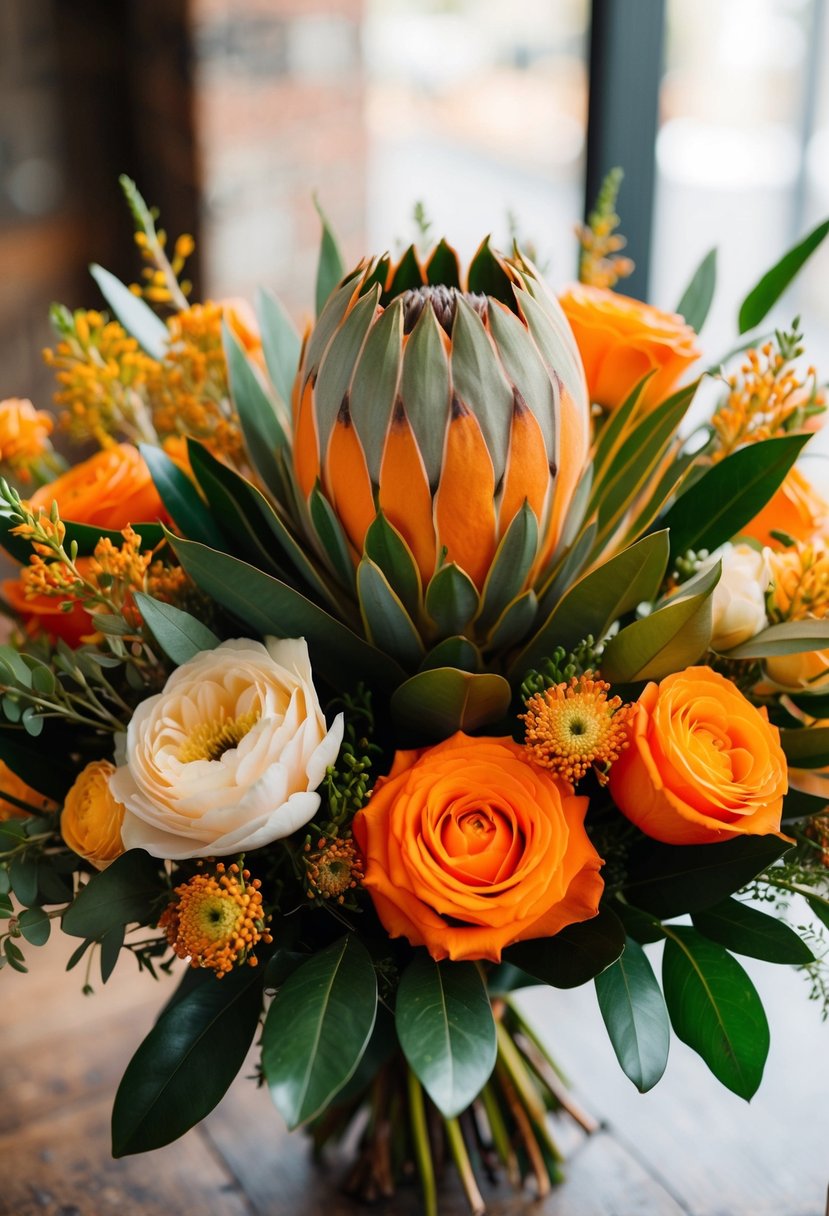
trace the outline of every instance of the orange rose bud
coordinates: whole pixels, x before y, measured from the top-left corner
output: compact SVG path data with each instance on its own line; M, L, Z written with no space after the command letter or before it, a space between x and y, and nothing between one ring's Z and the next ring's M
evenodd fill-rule
M92 457L74 466L55 480L37 490L29 501L33 510L40 508L48 515L53 501L57 501L61 517L67 520L118 531L130 524L168 518L154 485L148 467L137 449L133 445L121 443L95 453Z
M788 787L786 759L781 747L778 729L769 723L765 709L756 709L730 681L706 667L692 667L645 687L630 727L631 746L623 752L610 770L610 791L619 809L647 835L666 843L681 845L724 841L740 835L780 834L782 803Z
M753 520L742 529L742 534L756 540L761 544L780 549L780 543L771 535L772 531L785 534L795 540L806 541L821 528L829 515L829 506L798 468L792 468L774 495Z
M0 822L19 816L25 816L28 812L14 803L8 801L8 797L16 798L45 813L55 809L55 804L28 785L9 768L5 761L0 760Z
M116 767L106 760L91 761L80 773L66 796L61 817L61 834L68 847L101 871L125 851L121 836L121 827L125 811L124 806L115 800L110 790L109 779Z
M583 361L591 401L610 411L620 406L646 374L654 372L641 395L640 408L650 409L667 397L685 372L700 356L694 331L679 315L666 313L651 306L608 289L575 283L569 286L559 300L573 331Z
M405 937L414 946L425 946L434 959L500 961L503 949L517 941L554 935L566 926L595 917L604 885L599 873L602 862L582 826L588 799L575 796L570 785L531 763L524 749L509 738L473 738L459 732L440 745L420 751L398 752L390 775L378 781L369 803L355 817L352 832L365 858L364 885L369 891L382 924L392 937Z

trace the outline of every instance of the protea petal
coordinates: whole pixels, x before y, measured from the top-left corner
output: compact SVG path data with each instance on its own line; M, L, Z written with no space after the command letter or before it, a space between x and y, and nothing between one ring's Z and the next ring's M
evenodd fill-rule
M447 560L455 563L467 573L480 591L483 586L496 549L496 525L494 501L495 480L493 463L477 419L456 395L453 399L451 417L447 432L441 478L435 500L435 520L439 546L447 548Z
M540 563L544 563L551 557L563 529L566 514L588 459L590 442L589 423L581 400L574 400L567 388L562 384L559 401L559 441L558 464L550 523L546 541L540 553Z
M319 444L313 407L314 377L310 376L306 382L299 399L294 435L294 461L296 477L302 497L306 500L318 478L320 473Z
M346 395L331 435L325 462L323 483L326 494L335 510L348 537L358 554L362 553L366 533L376 514L371 483L363 450L351 419Z
M436 562L436 543L433 517L432 496L421 455L403 405L400 400L395 408L387 434L379 484L379 504L390 522L403 537L414 555L424 586L429 582L435 570Z
M526 499L538 522L544 521L548 493L550 488L550 471L545 444L538 422L518 389L514 389L514 404L510 434L509 450L498 517L498 536L502 536Z

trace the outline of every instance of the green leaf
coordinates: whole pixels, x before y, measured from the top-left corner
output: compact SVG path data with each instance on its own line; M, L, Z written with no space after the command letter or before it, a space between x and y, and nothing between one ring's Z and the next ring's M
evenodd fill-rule
M169 334L166 326L156 315L143 299L134 295L115 275L94 263L90 268L90 273L116 317L126 330L153 359L161 362L167 353Z
M155 1149L171 1143L204 1118L220 1101L243 1064L257 1028L261 1007L261 975L258 969L245 966L231 972L218 981L213 977L193 988L179 1000L168 1005L131 1060L116 1095L112 1119L112 1151L114 1158Z
M271 292L260 288L257 297L257 309L264 355L269 374L282 401L290 404L295 379L298 371L301 346L300 337L284 306Z
M45 911L40 906L30 906L20 913L18 921L23 937L31 944L35 946L42 946L49 940L51 926L51 920Z
M396 663L360 638L344 625L288 585L244 562L190 541L172 537L171 543L184 568L201 588L257 635L262 636L270 634L279 637L306 637L314 669L324 674L327 681L336 687L350 691L362 679L388 692L404 681L405 675Z
M579 986L593 979L620 956L625 946L625 931L617 916L607 906L602 906L596 916L584 921L567 926L554 936L521 942L506 949L503 956L504 960L539 980L554 987L565 989Z
M645 838L639 841L631 851L624 893L629 902L661 918L668 918L709 908L743 887L777 860L791 847L790 842L769 836L743 836L720 843L675 846Z
M598 433L594 446L592 461L594 484L598 482L600 474L605 476L605 467L614 461L624 438L629 434L641 396L648 382L655 374L655 369L646 374L633 388L624 402L607 417L600 420Z
M204 651L213 649L219 645L219 638L206 626L190 614L169 604L164 603L144 593L136 592L134 596L139 612L161 647L173 662L180 665Z
M480 621L482 628L493 624L521 593L524 588L538 549L538 526L535 516L525 499L524 505L511 522L498 546L483 589Z
M314 530L334 576L353 596L355 581L355 570L347 538L338 517L323 493L319 479L310 493L308 506Z
M124 941L126 929L125 925L116 925L107 931L101 940L100 966L102 983L106 984L111 976L117 964Z
M693 924L700 933L731 951L773 963L796 965L804 965L814 961L814 955L807 945L791 927L779 920L747 904L732 898L728 898L713 906L693 914Z
M724 653L730 659L746 660L784 654L800 653L829 648L829 622L822 620L798 620L785 622L768 627L745 642ZM810 698L818 708L820 699L806 694L791 698L802 708L808 711ZM817 713L812 716L821 717L824 713Z
M662 977L666 1003L673 1027L678 1037L699 1054L717 1078L731 1091L749 1101L760 1085L769 1047L769 1029L763 1006L751 980L739 963L721 946L704 938L692 928L674 927L669 930L663 957Z
M19 903L27 906L36 904L39 896L38 869L37 863L33 858L26 856L17 856L12 860L9 872L12 889Z
M494 1067L497 1053L496 1031L489 998L479 971L473 962L437 962L420 951L402 975L397 995L395 1018L398 1037L407 1062L445 1118L455 1118L474 1100L488 1080Z
M16 943L8 936L3 942L3 949L6 960L13 970L22 973L28 973L28 968L24 962L24 956L22 951Z
M389 297L395 297L401 295L407 290L419 287L424 281L414 245L411 245L405 252L399 262L388 291Z
M629 683L645 680L656 680L695 663L708 648L711 636L711 597L721 574L721 564L714 565L680 587L680 592L651 614L627 626L609 642L602 657L601 668L604 678L612 682Z
M37 745L18 729L0 728L0 758L23 781L44 796L60 802L75 780L78 771L63 758L69 754L58 749L69 744L65 731L47 729ZM48 737L49 763L44 765L43 759Z
M442 238L432 254L426 267L427 279L429 284L461 288L460 273L457 255L453 249L447 244L446 240Z
M62 930L72 936L99 939L114 926L136 923L154 923L155 915L160 900L166 898L168 891L162 875L162 863L142 849L131 849L123 854L104 870L92 877L63 916Z
M691 549L698 552L704 548L712 551L737 535L769 501L795 462L809 435L795 434L748 444L710 467L676 500L660 522L670 530L672 555L680 555Z
M705 255L684 292L675 310L699 334L708 315L715 291L717 274L717 250L715 246Z
M647 1092L661 1079L667 1063L670 1040L670 1024L664 1000L652 968L641 946L628 936L623 954L594 980L601 1013L619 1063L625 1073L640 1092Z
M411 550L400 533L388 520L381 509L367 530L364 545L364 554L378 566L401 601L412 619L416 621L420 613L422 594L420 574Z
M215 548L223 548L222 534L204 501L190 479L171 459L164 451L152 444L140 444L141 453L148 466L155 486L166 509L180 531L188 538Z
M668 533L663 531L646 536L586 575L567 591L530 642L519 655L510 668L511 679L522 679L527 669L536 667L559 645L569 652L589 634L597 641L602 640L613 622L635 609L640 602L652 600L658 593L666 569L669 553Z
M483 726L500 720L508 711L512 694L508 682L502 677L493 673L475 674L448 667L441 667L420 672L401 684L391 698L391 712L398 729L416 739L439 741L459 730L471 733Z
M345 265L339 245L327 218L316 198L314 198L314 204L322 225L321 243L317 270L315 295L316 313L318 318L334 288L338 285L345 275Z
M744 299L739 310L739 333L743 334L759 325L829 232L829 220L825 220L783 256L760 280Z
M805 891L800 894L803 894L810 908L826 928L829 929L829 901L816 894L807 895Z
M442 640L429 651L420 666L420 671L425 671L443 667L452 667L471 673L480 673L482 666L482 661L480 652L477 647L464 636L459 635Z
M823 797L812 795L790 785L788 792L784 797L782 819L783 824L798 821L816 814L823 813L829 805L829 788L827 788L827 794Z
M431 579L426 590L425 603L426 612L436 625L441 636L460 634L478 610L479 598L475 585L466 573L453 562L443 566Z
M228 324L222 320L222 336L231 394L240 422L247 450L253 465L266 485L276 494L285 495L285 477L283 465L278 460L276 453L289 445L287 407L282 403L281 418L278 405L269 395L239 341Z
M123 544L123 536L120 531L107 529L63 519L66 530L64 545L68 550L72 542L78 545L78 556L91 556L100 539L107 539L118 548ZM16 525L8 517L0 512L0 544L9 554L22 563L27 563L32 552L31 546L24 538L13 536L10 529ZM157 547L165 539L162 524L150 522L140 522L131 525L141 540L141 551Z
M829 727L805 727L797 729L783 729L780 733L782 747L790 766L796 768L823 768L829 765Z
M270 1006L263 1033L262 1064L273 1102L292 1130L322 1111L355 1072L374 1028L377 1005L377 982L370 956L360 941L350 934L313 956L286 979Z
M529 590L517 597L503 612L493 626L487 638L487 648L492 650L495 654L502 653L517 645L524 640L537 620L538 612L538 600L533 590Z
M357 591L365 632L372 644L385 653L390 654L408 669L416 668L423 657L424 649L417 630L401 601L378 566L368 558L363 557L357 569Z

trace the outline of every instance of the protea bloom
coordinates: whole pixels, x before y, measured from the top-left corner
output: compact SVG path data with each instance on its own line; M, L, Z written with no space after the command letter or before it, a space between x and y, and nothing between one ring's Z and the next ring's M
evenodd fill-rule
M498 257L485 241L472 261L464 287L455 253L442 241L423 265L411 248L396 267L386 258L359 266L332 294L304 348L294 392L294 470L302 501L321 491L339 521L356 562L363 556L368 530L380 512L407 544L425 590L438 571L454 565L482 592L504 536L526 504L534 519L529 553L516 555L522 571L516 594L527 588L553 553L589 453L589 407L581 361L564 314L523 257ZM522 546L527 551L527 528L522 528Z

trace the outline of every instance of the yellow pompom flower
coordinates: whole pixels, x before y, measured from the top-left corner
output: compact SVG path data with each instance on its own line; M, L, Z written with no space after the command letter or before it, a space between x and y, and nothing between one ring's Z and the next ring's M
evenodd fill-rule
M61 833L67 846L101 871L125 851L120 830L124 814L124 806L115 800L110 789L109 780L116 767L104 759L90 763L84 768L67 794L61 818Z
M611 686L588 671L581 677L575 676L529 698L526 713L518 716L526 726L525 747L532 761L571 783L579 782L593 766L601 782L605 780L605 772L627 746L626 725L633 711L633 706L623 704L618 696L607 698Z
M264 913L259 879L250 880L250 872L234 863L228 868L219 862L213 874L199 873L175 888L173 901L166 908L159 921L173 950L179 958L190 960L191 967L214 969L219 979L240 964L257 965L257 957L252 952L258 942L270 943L272 938L266 927L269 919Z

